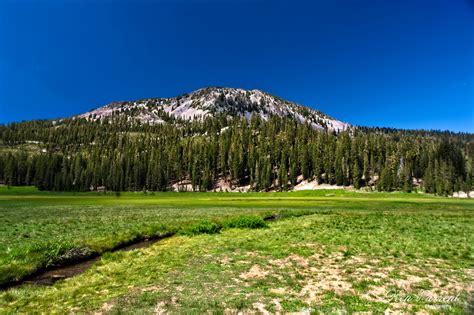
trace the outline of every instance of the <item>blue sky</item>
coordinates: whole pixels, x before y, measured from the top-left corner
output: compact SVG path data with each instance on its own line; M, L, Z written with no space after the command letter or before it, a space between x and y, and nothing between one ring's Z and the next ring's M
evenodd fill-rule
M0 0L0 122L59 117L80 113L116 100L130 100L152 97L170 97L207 86L224 86L263 90L292 101L318 109L339 119L358 125L435 129L474 132L474 0L329 1L171 0L156 1L148 0L121 1L107 0Z

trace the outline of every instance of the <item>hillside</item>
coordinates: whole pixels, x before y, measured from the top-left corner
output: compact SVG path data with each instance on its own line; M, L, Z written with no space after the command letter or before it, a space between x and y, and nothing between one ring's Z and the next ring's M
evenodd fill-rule
M172 98L161 98L147 99L130 102L115 102L77 116L91 120L115 117L126 117L131 120L137 120L143 123L155 124L168 122L172 120L184 121L195 120L218 115L226 115L250 118L255 115L266 121L273 116L292 119L301 124L309 124L313 129L337 131L347 130L350 125L328 116L322 112L287 101L258 90L247 90L232 88L209 87L200 89L191 93Z
M68 191L168 191L173 190L212 191L239 190L254 191L283 191L295 189L314 189L315 185L352 186L357 189L388 191L401 190L409 192L415 189L430 193L449 195L459 191L471 192L473 186L474 136L467 134L358 128L338 133L315 130L307 124L299 124L288 118L271 117L267 122L257 117L249 121L243 117L210 117L203 120L184 121L179 124L144 124L130 121L125 119L101 120L71 119L59 123L54 121L36 121L0 126L0 185L33 185L43 190Z

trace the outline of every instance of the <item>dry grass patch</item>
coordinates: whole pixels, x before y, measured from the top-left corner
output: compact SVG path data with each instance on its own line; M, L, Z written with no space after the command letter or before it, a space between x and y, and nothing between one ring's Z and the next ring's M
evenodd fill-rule
M247 272L240 274L240 278L247 280L248 279L261 279L266 277L269 273L269 271L263 269L258 265L253 265L248 272Z
M465 293L472 294L474 290L473 284L474 274L474 269L465 269L463 274L448 265L445 261L438 259L417 260L413 262L406 262L399 259L392 258L381 261L380 259L362 255L346 257L344 252L334 252L328 255L316 253L308 257L303 257L295 254L279 259L270 259L268 265L274 267L266 270L255 264L248 272L241 274L240 278L249 279L261 279L270 274L277 279L288 277L296 280L302 288L298 292L289 287L269 288L269 293L281 295L283 299L290 297L298 298L309 305L319 305L323 303L328 292L339 297L356 295L367 301L390 304L390 311L397 313L413 307L413 303L424 304L429 307L431 302L423 297L431 296L434 300L438 297L455 296ZM398 296L420 296L420 301L398 299L392 294L395 288ZM273 299L280 305L280 299ZM262 311L262 306L257 310Z

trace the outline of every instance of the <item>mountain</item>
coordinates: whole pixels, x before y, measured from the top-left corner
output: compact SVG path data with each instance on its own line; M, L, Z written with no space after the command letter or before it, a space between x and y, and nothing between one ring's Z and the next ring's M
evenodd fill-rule
M336 185L384 191L411 191L415 189L442 195L450 195L461 190L468 192L474 190L474 135L432 131L353 127L314 110L278 98L257 90L248 91L228 88L205 88L179 97L114 103L70 119L54 120L38 120L0 125L0 185L34 185L43 190L72 191L167 191L172 190L215 191L276 191L325 188ZM350 132L331 132L346 129ZM245 119L251 119L249 124L244 123ZM324 128L330 132L318 132ZM136 121L150 122L145 125Z
M265 121L274 116L291 118L302 124L308 124L314 129L336 131L347 130L351 125L335 119L319 111L287 101L259 90L248 90L233 88L207 87L173 98L157 98L126 102L115 102L77 116L91 120L125 116L129 119L135 119L145 123L153 124L179 120L194 120L219 115L226 115L246 117L250 119L252 115L257 115Z

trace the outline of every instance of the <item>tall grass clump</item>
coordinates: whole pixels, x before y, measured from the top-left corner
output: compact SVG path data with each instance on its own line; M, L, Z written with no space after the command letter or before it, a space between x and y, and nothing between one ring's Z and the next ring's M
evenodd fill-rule
M264 220L264 219L258 216L238 216L240 217L232 218L224 222L224 227L227 228L254 229L263 228L267 227L267 223Z
M214 222L208 221L200 221L183 227L179 230L179 234L184 235L188 235L209 234L214 234L219 233L222 227L218 224Z

